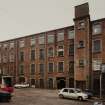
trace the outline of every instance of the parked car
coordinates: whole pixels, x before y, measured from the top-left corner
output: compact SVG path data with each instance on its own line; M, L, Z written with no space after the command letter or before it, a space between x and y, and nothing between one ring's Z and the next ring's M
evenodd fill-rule
M62 88L58 94L60 98L66 98L77 99L81 101L83 100L87 100L88 99L88 95L82 92L81 89L69 88L63 88L63 90Z
M15 84L14 87L17 88L28 88L29 86L30 85L26 83L23 83L19 84Z
M87 94L89 99L93 97L93 91L89 90L90 89L85 89L84 92L85 93Z
M10 101L12 96L11 93L4 91L0 91L0 102L9 102Z
M13 87L5 86L5 87L0 89L3 91L7 91L5 92L13 93L14 89Z

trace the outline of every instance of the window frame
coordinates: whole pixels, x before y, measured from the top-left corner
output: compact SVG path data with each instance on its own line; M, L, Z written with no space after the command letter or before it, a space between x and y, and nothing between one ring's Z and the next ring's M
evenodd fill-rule
M57 71L60 73L64 72L64 61L59 61L57 64ZM63 70L62 71L60 70L59 72L59 63L62 62L63 64Z
M100 39L96 39L92 41L92 52L95 53L100 53L102 50L102 40ZM96 41L100 41L100 50L96 51L94 49L94 42Z
M48 71L49 73L53 73L54 71L54 62L49 62L48 65ZM49 68L49 64L53 63L51 64L53 64L53 71L50 71Z
M64 45L58 45L57 48L57 56L59 57L64 57ZM63 55L61 56L62 55L59 56L59 52L60 52L62 51L59 51L59 47L62 46L63 46L62 52L63 51Z

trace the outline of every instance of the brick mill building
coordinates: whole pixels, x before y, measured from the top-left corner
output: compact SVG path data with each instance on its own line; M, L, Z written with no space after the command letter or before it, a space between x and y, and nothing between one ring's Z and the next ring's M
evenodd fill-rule
M103 19L96 20L92 21L90 19L88 2L84 4L75 7L75 11L74 26L71 26L53 30L36 34L10 40L0 42L0 73L1 75L12 76L13 78L14 83L21 83L26 82L31 84L29 85L34 85L34 83L37 88L53 88L72 87L76 87L85 89L86 88L90 88L95 90L99 90L99 78L100 72L99 65L103 63L105 63L105 18ZM105 87L105 74L104 73L102 77L103 90Z

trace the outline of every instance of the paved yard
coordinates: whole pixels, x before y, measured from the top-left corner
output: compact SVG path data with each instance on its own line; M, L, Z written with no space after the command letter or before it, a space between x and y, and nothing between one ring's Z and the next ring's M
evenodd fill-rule
M0 105L93 105L93 101L87 101L81 102L76 100L64 99L60 99L59 100L58 95L56 90L50 90L38 89L28 88L30 89L26 88L28 89L16 89L14 93L14 95L10 103L0 103Z

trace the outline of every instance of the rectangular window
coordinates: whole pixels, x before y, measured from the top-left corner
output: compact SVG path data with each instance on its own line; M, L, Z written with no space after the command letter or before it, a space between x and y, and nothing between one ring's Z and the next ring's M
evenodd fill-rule
M34 61L35 59L35 50L31 50L31 61Z
M45 35L43 34L39 36L39 44L45 44Z
M49 63L48 66L48 70L49 72L53 72L53 67L54 69L53 64L54 63Z
M58 56L63 57L64 55L64 46L58 46Z
M14 48L15 43L14 42L10 42L10 49Z
M20 61L23 62L24 60L24 52L20 52Z
M40 64L40 73L43 73L44 71L44 64Z
M31 75L34 75L35 73L35 64L31 64Z
M63 41L64 39L64 32L58 32L57 35L57 41Z
M40 60L44 60L45 58L45 53L44 49L40 49L39 54L39 58Z
M68 39L74 39L74 30L69 30L68 33Z
M20 40L19 43L19 47L22 48L25 46L25 41L24 40Z
M48 57L53 57L53 50L54 52L53 47L49 47L51 48L48 48Z
M35 44L35 37L31 37L30 42L31 46L34 46Z
M79 61L79 67L84 67L84 60L82 59L80 60Z
M64 62L58 62L58 72L63 72L64 70Z
M85 47L84 42L85 41L79 41L78 48L84 48Z
M9 56L9 60L10 62L14 62L15 61L15 57L14 52L11 52Z
M3 54L3 63L6 63L8 61L7 54Z
M86 21L82 20L78 22L78 29L80 30L85 28L85 22Z
M20 75L24 75L24 65L20 65L19 75L20 73Z
M92 28L93 30L93 35L100 34L102 33L102 28L101 24L94 24Z
M101 50L101 40L94 40L93 43L93 52L100 52Z
M69 56L72 55L74 55L74 45L69 45Z
M50 35L46 36L48 37L48 43L54 43L55 37L54 35Z

